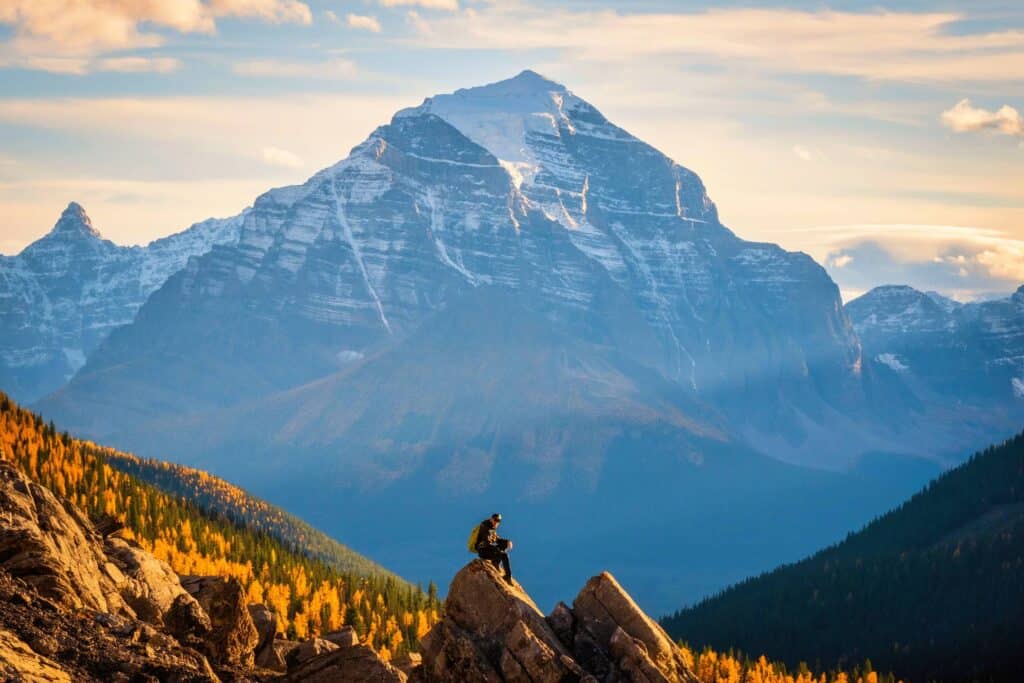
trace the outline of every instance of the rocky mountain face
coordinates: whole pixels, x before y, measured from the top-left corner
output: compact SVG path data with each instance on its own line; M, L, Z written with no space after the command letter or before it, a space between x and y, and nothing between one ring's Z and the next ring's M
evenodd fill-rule
M157 240L145 247L122 247L102 238L79 203L70 203L50 232L13 257L0 256L0 386L20 401L33 401L62 386L83 366L87 357L114 328L131 322L142 303L191 257L207 252L214 245L236 241L239 219L208 220L180 233Z
M148 302L135 322L99 349L62 395L42 405L67 424L96 436L109 437L143 421L216 409L286 391L370 360L380 349L401 346L429 320L477 300L488 317L459 332L471 343L495 318L513 323L522 315L541 318L550 335L592 348L600 362L568 356L556 375L568 382L580 377L595 384L586 394L616 399L622 390L614 375L653 374L728 417L736 432L770 432L798 450L808 433L806 416L840 415L862 408L859 343L841 307L838 291L823 269L806 255L743 240L721 225L700 178L605 119L593 106L531 71L504 82L427 99L421 106L399 112L343 160L299 186L275 189L260 197L243 220L239 240L190 263ZM522 339L522 343L551 348L549 339Z
M866 359L878 373L900 388L908 403L924 406L940 406L961 413L958 419L937 420L920 428L921 439L966 451L989 439L1013 434L1024 419L1024 285L1008 298L962 304L936 294L921 292L907 286L885 286L876 288L847 304L845 308L862 342Z

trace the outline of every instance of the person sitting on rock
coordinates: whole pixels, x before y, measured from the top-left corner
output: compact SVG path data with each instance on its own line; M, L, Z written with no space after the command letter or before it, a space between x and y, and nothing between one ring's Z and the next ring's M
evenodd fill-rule
M502 520L500 513L495 513L490 517L479 523L475 547L480 558L493 563L496 568L503 568L506 582L512 585L513 581L508 552L513 546L510 540L498 537L497 529Z

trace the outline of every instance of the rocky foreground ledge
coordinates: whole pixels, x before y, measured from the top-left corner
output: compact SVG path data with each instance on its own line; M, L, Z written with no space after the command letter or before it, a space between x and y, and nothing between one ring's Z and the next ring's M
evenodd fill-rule
M546 618L519 584L508 585L489 564L474 559L453 578L445 605L445 617L422 640L423 653L385 662L349 628L297 643L279 638L276 615L264 605L248 604L239 581L212 576L177 576L168 565L115 533L118 525L90 520L76 506L23 476L13 465L0 459L0 680L29 682L88 681L165 681L170 682L265 681L341 683L478 682L696 683L695 677L666 633L640 609L609 573L596 576L585 585L570 607L561 602Z

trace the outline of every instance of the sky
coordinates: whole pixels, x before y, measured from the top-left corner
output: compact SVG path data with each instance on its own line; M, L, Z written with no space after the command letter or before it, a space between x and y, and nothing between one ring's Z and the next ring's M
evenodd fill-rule
M838 2L580 2L436 0L0 0L0 253L13 254L49 230L69 200L82 203L103 235L120 244L143 244L210 216L233 216L270 187L297 183L338 160L399 109L433 94L501 80L528 67L564 84L616 123L701 175L724 223L742 237L807 252L825 266L848 299L878 284L905 283L965 300L1010 292L1024 282L1024 6L1020 0Z

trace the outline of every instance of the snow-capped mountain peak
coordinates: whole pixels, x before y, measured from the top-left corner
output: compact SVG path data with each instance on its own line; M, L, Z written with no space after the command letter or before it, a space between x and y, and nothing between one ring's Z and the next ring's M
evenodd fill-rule
M509 173L518 187L533 184L538 173L545 169L558 172L558 161L565 156L559 149L561 136L580 133L624 140L633 140L632 136L612 125L593 107L560 84L528 69L516 76L502 81L427 98L420 106L399 112L398 117L433 114L441 118L496 157Z
M89 353L116 327L130 323L146 298L192 257L209 251L213 245L236 241L241 219L209 220L182 232L156 241L146 247L123 247L103 238L80 203L70 202L50 232L13 257L0 257L0 387L20 400L31 401L57 388L83 366Z
M94 227L90 218L83 207L79 203L72 201L66 207L51 231L51 235L87 236L93 238L102 239L100 232Z

